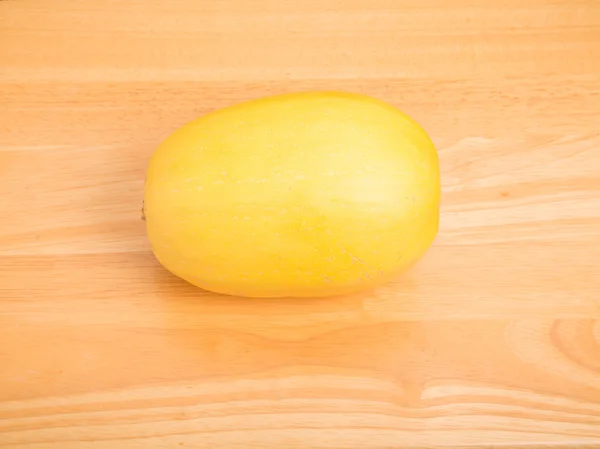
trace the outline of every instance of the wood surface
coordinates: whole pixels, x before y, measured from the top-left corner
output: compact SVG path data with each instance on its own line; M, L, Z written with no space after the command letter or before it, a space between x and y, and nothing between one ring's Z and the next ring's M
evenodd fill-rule
M249 448L600 447L600 3L596 0L331 0L163 0L0 0L0 449ZM408 112L426 128L439 149L444 184L440 235L426 257L406 275L375 291L347 297L310 300L252 300L214 295L190 286L162 269L151 254L140 212L146 163L157 144L177 127L208 111L262 95L309 89L351 90L379 97Z

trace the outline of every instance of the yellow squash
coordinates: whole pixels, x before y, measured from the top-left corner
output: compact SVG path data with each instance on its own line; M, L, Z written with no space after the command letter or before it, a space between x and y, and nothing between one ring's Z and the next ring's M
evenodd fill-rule
M440 190L439 164L435 148L424 130L408 116L386 103L363 95L335 92L307 92L273 96L243 103L207 114L177 130L162 143L152 157L147 173L144 210L148 234L154 254L166 269L193 284L214 292L253 297L316 297L354 292L383 283L410 267L423 255L434 239L438 229Z

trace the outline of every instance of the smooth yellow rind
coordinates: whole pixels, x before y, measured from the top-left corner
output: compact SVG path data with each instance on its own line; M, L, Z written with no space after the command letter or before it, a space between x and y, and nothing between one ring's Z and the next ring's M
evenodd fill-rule
M280 95L246 102L205 115L175 131L156 150L149 165L145 189L145 212L148 234L155 256L170 271L191 283L214 292L253 297L326 296L352 292L380 284L404 271L421 257L434 240L438 227L440 192L440 178L437 152L424 130L408 116L386 103L363 95L335 92L308 92Z

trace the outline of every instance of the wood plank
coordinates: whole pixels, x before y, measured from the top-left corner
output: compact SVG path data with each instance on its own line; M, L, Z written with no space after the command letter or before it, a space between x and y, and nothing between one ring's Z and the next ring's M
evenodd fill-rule
M600 2L586 0L429 0L419 3L406 0L284 0L107 0L99 3L70 0L0 0L0 449L258 448L600 448ZM440 234L425 258L404 276L373 291L338 298L262 300L220 296L195 288L165 271L151 254L140 211L146 165L153 150L172 130L206 112L252 98L298 90L348 90L382 98L410 114L426 128L440 152L443 194Z

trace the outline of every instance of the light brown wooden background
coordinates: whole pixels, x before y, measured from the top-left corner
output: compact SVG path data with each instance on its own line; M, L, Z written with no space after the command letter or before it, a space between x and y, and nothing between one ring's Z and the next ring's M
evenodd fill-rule
M424 2L401 0L125 0L0 0L0 447L14 449L255 448L381 448L553 444L563 447L600 447L600 2L593 0L428 0ZM443 207L440 235L424 260L404 277L369 294L318 300L251 300L211 295L174 278L159 266L149 250L140 211L146 163L155 146L175 128L207 111L263 95L304 89L343 89L371 94L395 104L423 124L439 148L443 174Z

